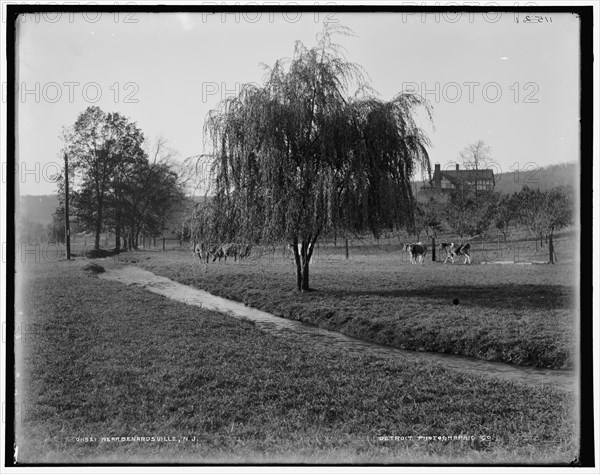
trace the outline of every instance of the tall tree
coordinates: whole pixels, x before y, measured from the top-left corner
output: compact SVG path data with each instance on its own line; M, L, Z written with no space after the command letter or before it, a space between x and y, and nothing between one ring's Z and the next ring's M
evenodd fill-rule
M317 46L309 49L297 41L292 59L278 61L269 69L263 86L245 85L237 96L226 99L217 110L210 111L204 127L212 142L215 159L216 192L214 198L217 234L220 239L238 238L271 242L285 240L292 246L296 265L297 287L299 291L309 291L309 266L315 244L321 234L337 226L371 230L376 237L383 228L392 228L403 220L410 219L413 201L410 178L417 165L430 172L427 135L416 125L415 109L424 106L431 119L430 108L420 96L402 93L387 103L369 95L370 88L360 67L346 60L341 47L332 41L332 34L350 35L349 29L328 25L319 37Z
M144 137L140 129L126 118L117 113L106 113L96 106L87 108L78 118L73 126L63 132L64 150L67 154L75 175L73 197L73 204L80 222L95 233L94 250L100 250L100 238L105 222L107 207L118 171L122 168L124 163L133 162L139 158Z

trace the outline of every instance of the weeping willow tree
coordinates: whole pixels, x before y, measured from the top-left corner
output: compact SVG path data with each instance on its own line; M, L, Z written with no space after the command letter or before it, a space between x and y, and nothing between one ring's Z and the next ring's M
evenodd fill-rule
M210 140L215 158L214 173L216 179L214 202L219 217L215 224L220 241L240 239L258 242L287 241L294 251L298 291L309 291L309 266L316 242L323 233L335 229L371 230L377 237L382 229L411 224L413 203L410 178L417 166L431 174L428 152L429 140L415 119L418 110L424 109L431 121L431 108L419 95L401 94L387 102L375 98L361 67L346 60L343 49L331 40L334 34L351 35L347 28L329 26L319 35L317 46L309 49L297 41L293 57L277 61L272 68L267 68L263 86L245 85L237 96L222 101L217 109L209 112L205 124L205 136Z

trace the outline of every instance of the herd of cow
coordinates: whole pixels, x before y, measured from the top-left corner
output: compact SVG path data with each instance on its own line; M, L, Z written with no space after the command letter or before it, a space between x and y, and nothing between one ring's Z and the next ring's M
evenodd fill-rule
M219 263L223 257L225 262L226 262L228 256L234 258L234 261L240 260L250 255L252 246L248 244L242 244L232 243L217 245L208 244L207 242L193 243L193 251L196 256L197 254L201 261L205 260L207 264L211 256L214 263L218 258Z
M464 264L471 263L470 252L470 243L458 244L442 242L440 246L441 251L446 255L445 263L449 260L454 264L454 258L460 256L464 256ZM427 252L427 246L422 244L420 241L416 243L402 244L403 250L407 251L410 255L411 264L424 263Z
M228 257L233 257L234 261L241 260L250 255L252 247L250 244L243 244L231 243L218 245L214 245L203 242L193 244L193 249L194 255L198 255L201 261L208 263L211 256L213 262L223 259L226 263ZM464 257L464 264L471 263L470 253L471 243L458 244L442 242L440 246L441 252L446 254L445 263L449 260L454 264L454 259L460 256ZM427 246L419 242L416 243L402 244L402 248L410 254L411 264L424 263L427 252Z

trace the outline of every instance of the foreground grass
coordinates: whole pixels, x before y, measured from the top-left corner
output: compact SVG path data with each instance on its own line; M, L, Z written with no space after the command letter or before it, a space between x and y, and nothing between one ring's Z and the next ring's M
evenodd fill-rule
M121 255L120 259L134 260L142 267L155 273L261 309L276 315L320 326L360 338L405 349L451 353L471 356L487 360L556 369L572 369L574 365L575 347L573 299L574 289L573 265L447 265L431 263L421 266L414 266L400 260L397 252L353 253L352 259L317 259L311 267L311 286L317 290L303 295L295 291L295 272L292 263L279 257L254 259L237 264L201 264L192 261L190 252L143 252Z
M574 396L547 388L537 389L446 370L435 365L386 361L358 354L343 354L319 345L306 346L302 340L265 334L248 322L171 301L138 288L104 280L83 271L83 261L31 266L19 292L24 297L19 324L28 326L28 337L17 344L18 399L17 438L20 462L148 462L243 463L247 462L320 463L568 463L576 456ZM101 441L101 437L128 437L170 437L175 442ZM418 440L417 436L459 436L486 436L473 440ZM382 436L413 436L413 440L382 440Z

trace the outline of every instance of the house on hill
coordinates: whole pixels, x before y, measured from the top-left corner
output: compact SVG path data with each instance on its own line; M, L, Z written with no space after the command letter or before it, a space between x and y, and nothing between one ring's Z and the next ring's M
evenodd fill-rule
M421 187L417 194L417 202L428 202L432 199L443 201L447 201L452 193L459 191L480 192L493 191L495 187L495 177L492 169L483 169L475 170L471 169L461 170L457 163L455 170L441 170L440 164L435 164L435 168L432 180L427 184Z

